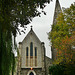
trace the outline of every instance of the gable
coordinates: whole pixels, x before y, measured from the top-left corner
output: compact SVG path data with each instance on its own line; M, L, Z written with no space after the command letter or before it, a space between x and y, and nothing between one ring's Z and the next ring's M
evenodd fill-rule
M22 43L26 42L27 43L32 42L41 44L41 42L37 36L34 32L32 28L27 35L22 42Z

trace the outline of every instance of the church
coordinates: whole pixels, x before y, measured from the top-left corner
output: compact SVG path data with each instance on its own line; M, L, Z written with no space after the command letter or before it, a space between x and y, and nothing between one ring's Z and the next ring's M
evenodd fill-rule
M45 47L44 42L41 42L33 30L31 26L31 28L29 32L22 42L19 42L19 47L20 59L19 57L20 62L17 64L19 64L18 67L19 70L18 71L19 74L17 75L49 75L47 74L46 74L48 70L48 68L52 63L51 64L51 59L46 56L45 53Z
M56 52L53 48L52 51L52 59L51 59L48 57L46 55L45 43L43 42L41 42L41 41L38 37L34 31L32 27L31 28L29 32L22 42L19 42L19 50L18 48L19 52L18 61L17 65L18 63L17 70L17 75L48 75L49 73L49 69L48 71L49 66L53 65L52 64L52 62L56 55ZM61 8L60 7L59 1L57 0L56 1L54 16L53 24L57 22L56 21L57 15L58 15Z

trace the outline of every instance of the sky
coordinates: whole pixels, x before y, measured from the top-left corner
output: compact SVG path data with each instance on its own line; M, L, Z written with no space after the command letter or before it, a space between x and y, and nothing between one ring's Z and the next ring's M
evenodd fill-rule
M44 9L44 10L46 13L46 15L42 14L41 13L41 17L35 17L29 25L27 25L27 28L25 32L27 33L25 35L24 33L20 35L18 34L16 39L17 41L17 43L22 42L22 41L28 33L29 32L31 27L30 27L32 24L33 28L33 29L36 34L40 40L40 41L45 43L46 52L46 56L51 57L49 58L53 57L51 55L51 45L49 39L48 41L48 37L47 32L48 34L51 30L51 26L53 22L53 18L54 14L55 4L56 0L52 0L54 1L50 2L50 4L45 4L47 5ZM61 8L63 7L67 8L70 7L71 4L75 2L75 0L59 0ZM39 10L39 9L38 8L38 10Z

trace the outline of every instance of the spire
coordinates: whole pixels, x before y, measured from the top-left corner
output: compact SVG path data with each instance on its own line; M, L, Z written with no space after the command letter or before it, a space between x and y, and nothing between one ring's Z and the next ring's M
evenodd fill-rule
M60 5L59 0L56 0L55 9L54 13L53 24L56 24L56 19L61 10L61 6Z

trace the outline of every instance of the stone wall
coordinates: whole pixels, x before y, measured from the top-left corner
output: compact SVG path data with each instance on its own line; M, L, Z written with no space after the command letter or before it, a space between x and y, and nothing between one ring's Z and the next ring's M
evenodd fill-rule
M46 68L46 75L50 74L49 73L49 66L52 66L52 59L48 58L50 57L45 56Z

